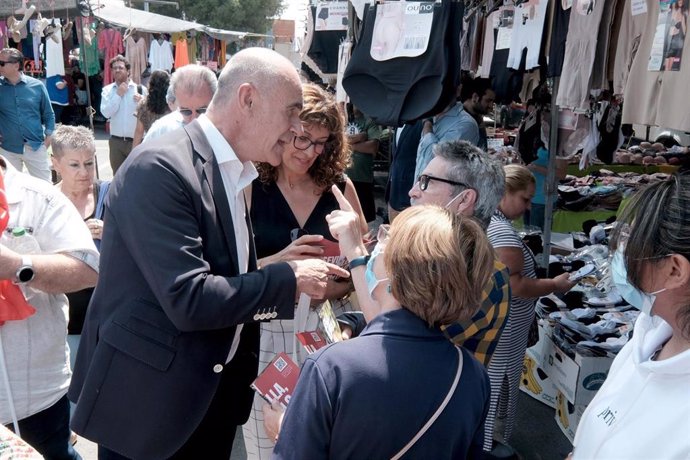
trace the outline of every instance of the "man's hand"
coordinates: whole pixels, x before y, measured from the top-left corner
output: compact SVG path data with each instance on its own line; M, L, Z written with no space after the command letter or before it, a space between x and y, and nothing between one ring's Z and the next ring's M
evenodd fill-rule
M335 184L331 189L339 204L340 209L332 212L326 216L330 231L332 235L339 243L341 253L350 261L355 258L368 254L363 241L359 219L359 215L355 212L350 204Z
M422 135L429 133L431 133L433 130L433 123L431 119L426 119L423 124L423 125Z
M135 103L139 103L144 97L141 93L140 95L138 92L133 95L133 99Z
M326 295L329 275L335 275L341 277L350 277L349 272L336 265L316 259L307 259L305 260L296 260L288 262L295 274L297 285L297 292L306 294L314 299L324 299Z
M118 95L118 96L122 97L126 94L128 90L128 86L127 82L122 82L124 83L119 84L116 91Z
M44 140L44 146L49 149L51 141L51 136L49 135L47 135Z
M280 405L276 403L272 404L273 405L264 404L263 409L264 422L263 423L265 431L269 439L271 439L274 443L277 442L284 415L284 411Z

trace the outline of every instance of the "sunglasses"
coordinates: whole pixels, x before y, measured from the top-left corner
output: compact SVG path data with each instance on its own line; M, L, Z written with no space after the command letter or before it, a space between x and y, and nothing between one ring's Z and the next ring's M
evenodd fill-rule
M423 174L418 177L417 182L419 183L419 187L421 191L426 191L428 187L430 181L436 181L445 183L456 186L460 186L470 188L467 184L460 182L436 177L425 174Z
M3 67L7 64L13 64L19 62L14 60L8 61L1 61L0 59L0 67Z
M192 116L192 115L195 111L197 115L199 115L203 114L207 111L207 107L202 107L194 110L190 109L179 109L179 111L183 116L187 117Z

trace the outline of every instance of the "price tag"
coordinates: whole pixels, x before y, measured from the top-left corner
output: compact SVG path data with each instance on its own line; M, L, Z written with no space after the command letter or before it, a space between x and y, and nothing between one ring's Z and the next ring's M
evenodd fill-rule
M632 1L631 6L631 10L632 16L636 16L638 15L647 13L647 7L646 0L630 0Z

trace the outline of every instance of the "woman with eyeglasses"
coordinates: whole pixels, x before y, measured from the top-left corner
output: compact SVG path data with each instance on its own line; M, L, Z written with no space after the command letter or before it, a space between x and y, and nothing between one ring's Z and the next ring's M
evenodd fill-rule
M641 312L635 324L632 338L617 355L603 385L585 411L578 426L574 442L573 459L612 458L639 459L690 459L690 232L690 175L675 175L668 180L650 185L636 194L626 207L619 221L629 224L629 233L616 232L611 240L615 251L611 264L612 280L622 297Z
M471 318L480 302L482 289L494 272L494 255L484 231L475 220L436 206L421 205L405 209L392 223L387 237L381 237L369 257L356 228L357 220L346 202L342 209L329 216L330 227L350 263L359 297L367 300L366 316L369 323L359 337L323 348L307 358L282 422L267 411L268 430L278 438L274 453L275 459L461 459L482 458L483 424L490 393L486 371L470 352L451 343L440 329L440 325Z
M536 279L536 261L532 252L519 236L512 225L512 221L523 216L526 210L530 208L535 191L535 178L526 167L519 165L505 165L504 170L506 179L504 195L488 227L487 234L499 260L506 265L510 273L511 300L508 319L488 368L491 385L491 405L486 419L484 449L493 452L494 456L499 457L512 452L511 448L500 444L507 444L512 434L518 399L520 378L530 329L535 317L535 305L537 298L554 292L559 293L569 291L576 284L570 281L568 272L551 279ZM496 418L504 421L502 430L494 432ZM496 437L498 443L493 442Z
M337 243L331 237L325 217L339 206L329 188L336 184L361 217L361 222L365 222L354 187L351 181L345 177L344 172L350 160L350 152L345 133L345 120L333 97L314 84L305 84L303 88L303 108L300 115L305 133L294 138L293 145L285 147L280 166L276 167L264 162L257 165L259 176L251 186L251 196L246 200L251 203L251 217L259 266L264 266L275 262L327 256L329 261L347 267L347 262L340 254ZM280 352L285 352L292 356L294 351L298 358L306 354L296 340L294 320L273 320L261 324L260 371ZM261 409L264 403L257 394L250 418L243 430L248 458L270 458L274 441L266 437L262 425ZM336 314L353 308L344 299L353 289L349 280L329 280L326 298L330 300ZM311 324L317 315L313 310L307 323ZM366 233L366 223L360 229Z
M146 133L153 123L157 120L170 112L170 108L166 99L167 92L170 82L170 76L166 71L160 70L152 71L148 86L148 95L138 103L136 114L137 122L133 139L133 148L141 143Z

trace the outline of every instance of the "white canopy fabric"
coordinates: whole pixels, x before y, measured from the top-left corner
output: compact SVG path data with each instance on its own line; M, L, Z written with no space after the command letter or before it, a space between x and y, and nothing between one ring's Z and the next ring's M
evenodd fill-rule
M103 21L118 26L126 28L134 28L141 32L160 33L168 33L181 32L191 30L203 30L203 25L194 22L186 21L165 16L128 7L122 1L114 0L92 0L90 1L94 16Z
M212 28L198 23L169 17L128 7L123 0L89 0L95 16L101 20L120 27L136 29L141 32L160 33L170 33L194 30L206 33L216 39L227 41L240 39L246 36L265 36L265 35Z

